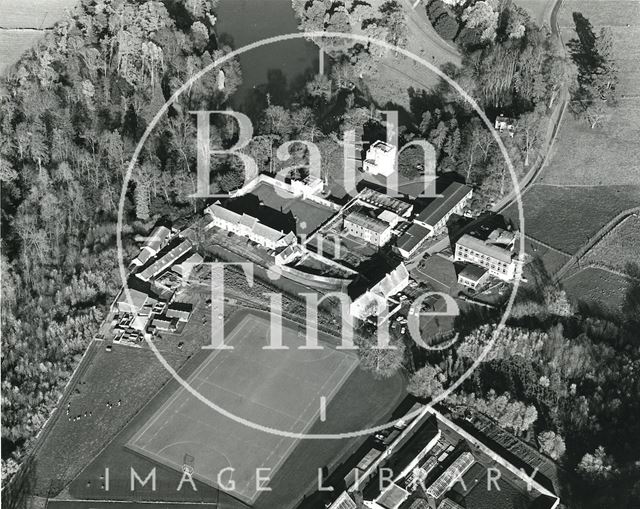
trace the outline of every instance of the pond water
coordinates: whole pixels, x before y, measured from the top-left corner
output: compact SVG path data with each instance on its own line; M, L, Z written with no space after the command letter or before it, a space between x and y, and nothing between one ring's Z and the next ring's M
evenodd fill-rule
M267 91L271 96L272 102L276 104L289 104L291 96L290 91L303 83L304 78L317 73L319 66L319 50L315 44L303 38L273 43L247 52L238 57L242 70L243 84L232 100L232 105L248 112L261 107L258 103L263 102ZM221 0L216 10L217 18L217 32L220 43L229 45L236 49L250 43L274 36L299 32L298 25L290 0Z

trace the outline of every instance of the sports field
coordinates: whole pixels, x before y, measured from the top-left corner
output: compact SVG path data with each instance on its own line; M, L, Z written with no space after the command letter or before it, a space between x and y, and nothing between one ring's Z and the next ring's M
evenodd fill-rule
M225 341L234 350L214 350L189 379L190 385L208 399L232 414L267 427L299 433L307 431L319 418L322 398L328 403L357 365L357 357L351 352L338 351L322 343L325 348L318 350L298 350L305 340L295 329L283 327L282 340L289 350L263 350L271 335L267 317L250 314L243 318L233 330L227 333ZM194 458L194 477L208 484L219 487L251 505L260 494L256 486L258 468L271 469L260 474L272 477L299 441L253 429L224 416L200 402L185 389L180 387L127 443L129 448L164 465L181 471L186 454ZM219 483L218 474L229 466L235 470L223 472ZM228 482L232 477L235 487Z

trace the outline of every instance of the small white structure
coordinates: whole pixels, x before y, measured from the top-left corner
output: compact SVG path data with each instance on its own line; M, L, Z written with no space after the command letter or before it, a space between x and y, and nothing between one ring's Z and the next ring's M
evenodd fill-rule
M274 258L275 264L279 266L287 264L302 257L304 255L304 251L302 247L297 244L293 244L295 245L290 245L282 249L277 252Z
M380 140L378 140L372 144L370 148L367 150L366 157L363 163L363 169L364 171L373 175L381 175L387 177L394 173L396 168L397 147Z
M305 199L311 196L317 195L322 193L324 188L324 182L319 178L310 175L301 180L291 180L290 187L293 195L300 196Z

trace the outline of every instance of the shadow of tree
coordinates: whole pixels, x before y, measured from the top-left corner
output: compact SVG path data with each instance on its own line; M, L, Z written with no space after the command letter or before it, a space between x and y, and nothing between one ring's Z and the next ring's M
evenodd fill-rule
M590 78L595 68L599 66L601 62L601 58L596 47L596 40L597 38L590 21L579 12L573 12L573 18L577 37L570 40L567 44L571 58L578 68L578 80L581 84Z

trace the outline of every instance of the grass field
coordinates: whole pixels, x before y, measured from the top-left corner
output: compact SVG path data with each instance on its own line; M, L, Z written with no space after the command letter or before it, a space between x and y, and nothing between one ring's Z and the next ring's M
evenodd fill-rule
M624 271L628 263L638 263L640 256L640 218L636 215L631 215L625 219L619 224L601 240L587 253L583 259L583 263L592 263L601 264L615 270Z
M638 205L640 201L640 186L564 187L535 185L523 196L523 206L525 217L525 231L527 235L573 255L597 231L620 212ZM512 204L503 214L519 224L517 208Z
M611 110L611 118L601 127L592 130L585 120L576 118L568 111L557 137L549 163L543 170L537 181L542 184L576 186L640 185L640 172L638 168L640 157L640 144L636 142L640 137L640 99L620 99L619 106Z
M74 6L79 0L0 0L0 51L0 75L4 74L7 68L18 60L21 55L43 37L44 32L39 30L18 30L22 29L41 29L50 27L65 16L66 11Z
M637 83L640 77L640 3L634 0L565 0L558 13L558 20L565 44L577 37L573 16L574 12L580 13L590 21L594 33L598 34L602 27L609 27L613 33L614 53L619 72L618 95L618 105L610 109L608 118L602 126L592 130L583 119L575 119L569 111L560 130L553 156L540 178L540 183L568 185L640 185L640 178L637 162L640 158L640 144L636 143L640 136L640 96Z
M597 268L589 267L573 273L562 280L562 284L570 298L575 302L582 302L602 305L613 310L620 310L625 300L627 289L631 283L629 279L613 273Z
M554 4L554 0L516 0L515 3L526 10L534 21L540 26L544 24L548 24L548 17Z
M153 418L167 406L167 401L172 400L181 387L172 379L135 417L85 469L61 496L85 500L124 500L166 502L178 501L219 503L221 508L246 507L240 501L196 479L197 493L187 485L179 492L175 490L182 474L131 449L128 445ZM404 396L404 379L399 375L390 379L376 380L366 371L354 369L341 388L328 403L325 422L317 418L309 430L310 433L336 433L373 426L386 421ZM271 481L272 492L261 493L254 506L259 509L292 507L317 484L317 469L337 464L365 439L343 440L303 440L292 444L292 450ZM253 462L252 449L239 445L246 438L253 443L270 440L275 437L234 424L233 442L228 445L235 449L234 460L241 463L233 477L238 478L245 462ZM155 467L158 487L155 492L148 487L138 487L133 494L129 488L131 466L144 478ZM186 380L209 360L210 352L202 351L192 356L179 373ZM106 495L100 481L106 467L110 468L111 491ZM221 435L224 430L223 417L215 412L210 421ZM300 390L284 392L284 397L294 393L292 405L299 405ZM304 373L311 372L318 379L329 375L308 366ZM243 313L231 318L227 331L242 320ZM196 470L208 459L196 454L195 464ZM259 386L259 390L270 391L274 387L264 383ZM317 359L317 365L327 366L328 360ZM336 351L317 351L332 357ZM220 445L221 439L214 436L210 441ZM246 377L244 384L261 377ZM319 410L316 399L310 409ZM196 409L196 414L201 414L202 410ZM256 343L263 344L258 338Z
M111 352L106 352L103 344L98 342L90 347L95 351L86 371L71 390L69 416L66 415L66 407L61 409L36 457L34 477L35 481L34 492L41 496L60 489L74 477L116 434L170 376L151 351L115 345ZM175 361L177 357L167 354L169 361ZM78 420L74 420L78 415L83 416ZM113 403L110 409L107 402Z
M254 315L248 315L227 336L226 343L233 346L234 351L214 351L188 382L204 396L239 417L273 429L301 433L311 426L319 414L321 396L329 401L358 363L354 355L327 348L320 350L299 350L305 339L298 337L297 330L285 328L283 332L284 345L290 345L290 350L270 351L263 350L270 336L268 319ZM230 493L252 504L260 493L256 490L256 468L269 468L274 474L297 441L255 430L219 414L206 406L183 389L178 391L130 441L129 447L165 465L181 470L184 454L196 457L196 476L209 484L217 485L217 473L228 467L235 469L233 477L237 487Z

